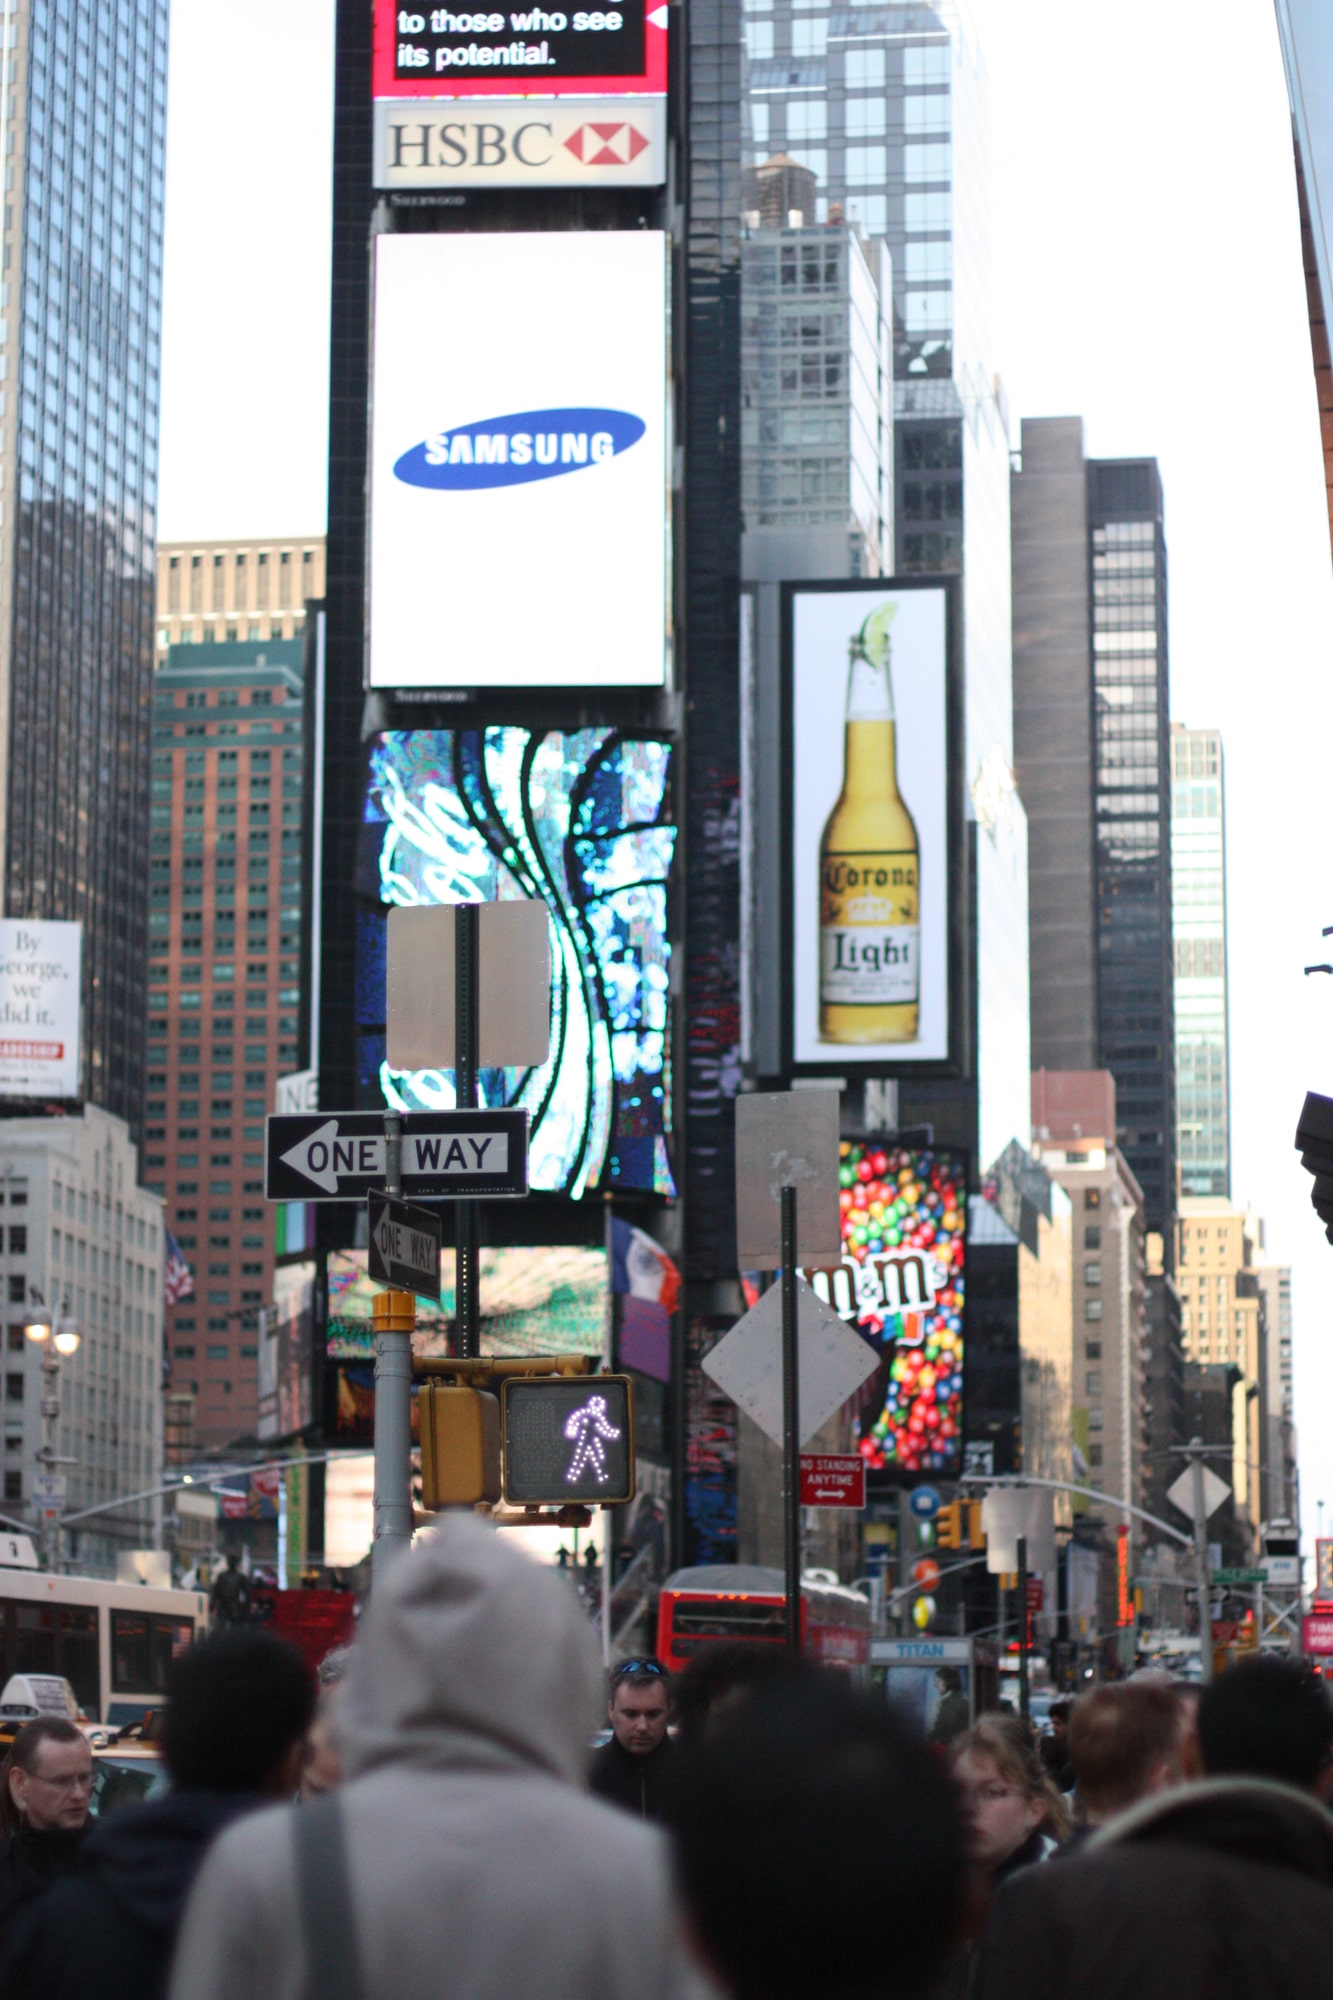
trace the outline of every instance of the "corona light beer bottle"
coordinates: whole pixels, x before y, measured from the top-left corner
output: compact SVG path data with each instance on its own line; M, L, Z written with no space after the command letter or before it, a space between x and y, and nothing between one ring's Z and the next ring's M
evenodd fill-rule
M869 614L850 646L842 790L823 831L820 849L820 1041L850 1045L913 1041L919 1033L919 845L916 827L898 788L889 632L897 606L890 602Z

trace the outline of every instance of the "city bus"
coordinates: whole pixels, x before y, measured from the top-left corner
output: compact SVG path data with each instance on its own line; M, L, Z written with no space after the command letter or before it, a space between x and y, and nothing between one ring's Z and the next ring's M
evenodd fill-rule
M709 1643L740 1640L772 1645L785 1643L785 1578L778 1568L737 1563L680 1569L666 1579L659 1595L657 1657L675 1673ZM803 1651L820 1664L841 1667L863 1677L867 1668L871 1618L869 1601L856 1590L808 1577L801 1584L801 1641Z
M205 1593L27 1570L0 1569L0 1687L14 1674L52 1674L66 1677L88 1719L118 1727L141 1720L145 1711L161 1703L170 1660L208 1630L208 1601Z

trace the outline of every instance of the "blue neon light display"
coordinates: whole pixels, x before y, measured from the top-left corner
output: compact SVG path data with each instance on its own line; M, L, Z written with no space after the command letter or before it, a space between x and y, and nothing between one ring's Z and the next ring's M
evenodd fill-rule
M372 739L357 886L363 900L358 927L356 983L362 1101L406 1108L446 1108L455 1102L451 1072L392 1072L383 1052L385 906L530 896L545 900L552 921L552 1058L539 1069L481 1072L482 1103L527 1107L531 1123L530 1179L533 1189L579 1196L605 1186L674 1193L668 1150L670 1134L669 958L666 899L676 834L669 798L670 744L603 728L542 732L512 727L485 730L389 732Z

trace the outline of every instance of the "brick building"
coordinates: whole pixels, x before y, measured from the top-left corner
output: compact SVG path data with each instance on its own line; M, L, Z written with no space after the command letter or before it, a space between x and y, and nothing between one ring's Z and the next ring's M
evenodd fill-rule
M174 1455L253 1433L256 1424L258 1318L272 1291L272 1225L263 1190L264 1119L272 1107L277 1076L297 1062L301 956L302 640L291 639L172 645L155 681L145 1179L164 1196L170 1226L194 1272L195 1294L171 1308L167 1317Z

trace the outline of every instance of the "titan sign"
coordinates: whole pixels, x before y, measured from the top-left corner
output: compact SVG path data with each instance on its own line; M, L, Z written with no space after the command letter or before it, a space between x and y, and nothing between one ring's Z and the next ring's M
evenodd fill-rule
M556 185L658 185L665 177L668 8L641 0L613 9L406 9L375 0L375 184L382 187Z
M609 686L661 684L666 671L666 240L659 232L387 235L377 237L373 401L369 683L381 687Z

